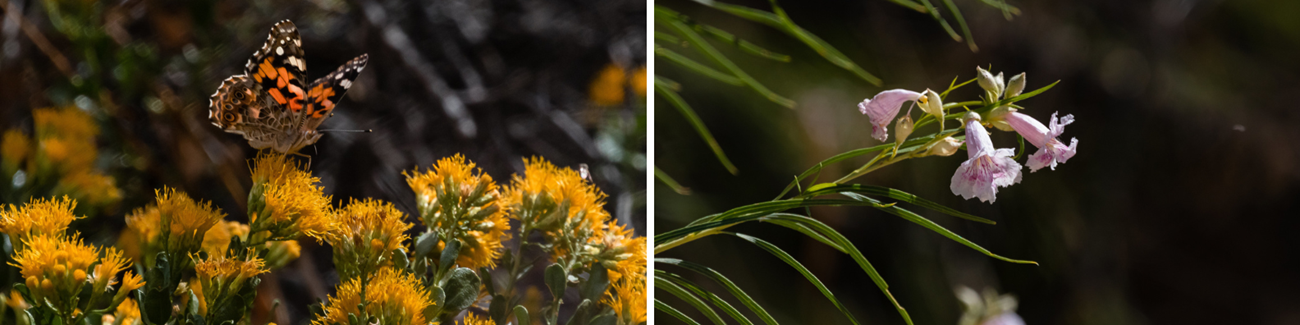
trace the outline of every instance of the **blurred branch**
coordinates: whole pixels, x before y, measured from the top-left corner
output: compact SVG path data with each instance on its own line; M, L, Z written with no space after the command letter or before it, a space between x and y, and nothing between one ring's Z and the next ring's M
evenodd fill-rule
M7 18L17 22L25 33L32 41L53 63L64 75L70 79L76 76L71 67L71 65L66 57L54 47L39 29L21 16L18 12L10 9L10 3L6 1L0 1L0 8L5 11Z
M447 116L455 121L457 134L465 138L475 138L477 133L477 126L473 118L468 112L464 102L455 91L448 86L445 80L438 76L432 64L423 57L415 48L407 34L392 24L384 8L373 2L366 2L361 4L365 16L372 25L379 29L385 44L398 55L409 70L413 74L424 84L429 92L440 99L443 108Z

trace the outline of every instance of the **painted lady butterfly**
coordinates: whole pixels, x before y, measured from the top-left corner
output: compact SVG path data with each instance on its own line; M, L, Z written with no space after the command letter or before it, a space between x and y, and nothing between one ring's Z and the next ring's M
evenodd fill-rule
M243 135L252 147L258 149L270 148L281 153L295 153L302 148L315 142L323 135L315 129L326 119L367 63L368 53L351 60L331 73L304 86L306 68L299 33L292 22L284 20L273 26L266 42L247 62L244 73L227 78L210 98L209 118L213 124L227 132Z

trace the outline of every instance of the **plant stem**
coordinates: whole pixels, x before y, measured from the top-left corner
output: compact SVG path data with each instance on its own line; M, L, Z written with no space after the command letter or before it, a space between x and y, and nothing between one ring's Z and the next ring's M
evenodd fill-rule
M727 225L689 234L677 239L656 246L654 254L658 254L694 240L715 234L719 234L724 230L733 225Z

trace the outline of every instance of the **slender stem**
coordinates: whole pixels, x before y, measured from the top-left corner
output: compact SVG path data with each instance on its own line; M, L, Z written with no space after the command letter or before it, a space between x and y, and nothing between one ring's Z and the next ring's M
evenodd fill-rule
M688 234L680 238L655 246L655 254L659 254L666 251L681 245L707 236L721 233L725 229L733 225L728 225Z
M513 257L513 261L511 265L511 269L509 273L509 277L506 282L506 287L504 291L507 297L513 297L513 292L522 260L523 251L527 244L528 235L530 230L525 223L521 222L520 240L516 252Z

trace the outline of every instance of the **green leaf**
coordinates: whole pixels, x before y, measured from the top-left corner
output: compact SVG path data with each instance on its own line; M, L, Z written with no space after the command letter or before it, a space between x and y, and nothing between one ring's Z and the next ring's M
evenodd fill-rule
M700 325L700 324L684 314L667 304L657 299L654 300L655 309L666 313L687 324L694 325Z
M516 319L516 324L531 324L531 318L527 309L527 308L521 305L517 305L514 309L514 315Z
M946 6L953 14L964 34L969 47L972 52L978 52L978 47L975 43L969 28L962 14L952 0L943 0Z
M686 18L676 12L661 6L655 6L655 20L680 35L698 51L708 57L724 69L770 101L788 108L792 108L796 105L794 101L779 95L767 88L749 75L705 40L684 22Z
M451 239L447 241L446 246L441 253L439 267L439 274L443 273L447 270L451 269L457 259L461 245L460 239Z
M552 293L554 301L562 297L566 287L567 279L567 272L560 264L556 263L547 267L544 272L544 277L545 283Z
M581 298L586 299L591 299L598 302L602 296L603 297L606 290L610 283L607 270L602 263L593 263L594 264L589 272L589 276L581 291Z
M707 127L690 106L674 91L667 87L667 82L663 78L655 75L655 91L666 99L670 105L676 108L687 119L710 148L722 164L730 173L734 175L738 173L737 169L727 157Z
M956 32L933 4L928 0L920 0L926 10L924 12L929 12L936 21L940 23L941 27L945 30L954 41L960 42L963 39Z
M438 236L436 232L429 231L418 237L415 243L415 256L423 258L424 257L429 257L431 252L438 242Z
M867 72L828 43L794 23L774 1L772 3L775 13L771 13L746 7L722 3L709 0L693 0L696 2L723 11L741 18L768 25L784 32L800 40L823 57L833 64L849 71L875 86L880 86L882 83L880 79ZM660 10L656 9L656 17Z
M997 224L994 221L962 212L943 205L900 190L886 187L856 184L844 184L815 189L811 189L799 195L800 198L809 197L815 197L830 194L838 194L844 192L851 192L870 195L886 197L915 205L952 216L965 219L988 224Z
M696 30L710 35L724 43L733 44L743 51L756 56L781 62L791 62L791 56L774 52L756 45L743 39L741 39L726 31L715 27L695 22L689 22Z
M777 321L763 308L746 293L737 286L730 280L719 272L705 266L691 262L677 259L665 258L655 258L655 264L661 263L679 266L706 276L725 287L728 291L745 305L767 324L772 325L778 325Z
M793 189L803 180L822 170L826 166L837 162L856 157L893 148L895 144L883 144L876 146L851 150L831 157L820 162L797 176L774 200L783 197ZM914 146L926 143L934 139L934 134L915 138L905 141L902 147Z
M713 305L721 309L735 320L743 325L753 325L753 323L743 315L735 308L730 304L715 294L699 287L692 282L681 277L675 274L668 273L664 271L655 269L656 276L664 278L688 290L698 296L706 297Z
M574 311L566 325L585 325L588 318L594 305L593 301L589 299L583 299L577 306Z
M745 86L745 83L738 78L726 73L719 71L697 62L670 49L655 45L655 56L666 59L671 62L700 74L731 85L738 86Z
M478 297L480 286L480 280L475 272L468 268L458 267L450 271L447 282L444 288L447 295L443 312L450 311L457 313L473 304Z
M737 233L730 233L733 235L750 242L769 252L797 270L825 296L831 301L833 305L843 313L854 324L860 324L847 308L836 299L833 293L814 275L809 270L787 253L779 248L759 238ZM904 311L902 315L909 325L912 323L910 319ZM892 295L889 299L893 300Z
M702 313L716 325L725 325L725 323L718 314L701 299L674 283L656 274L654 281L654 287L665 291L675 296L693 306Z
M1008 262L1023 264L1030 264L1039 265L1035 261L1011 259L995 254L980 246L925 218L905 209L895 206L889 206L887 207L876 207L878 209L897 216L936 232L950 239L958 242L991 257ZM856 199L869 202L880 202L858 193L848 192L844 192L843 195Z
M655 166L654 171L656 178L675 192L681 195L690 195L690 189L682 186L670 176Z

